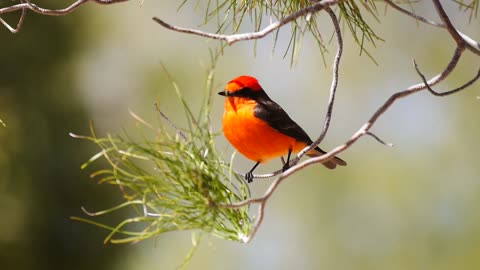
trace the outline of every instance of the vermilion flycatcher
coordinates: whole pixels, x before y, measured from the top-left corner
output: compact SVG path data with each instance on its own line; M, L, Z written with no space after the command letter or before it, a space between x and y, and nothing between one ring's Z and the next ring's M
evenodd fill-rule
M223 130L224 134L230 143L242 154L246 157L256 162L254 166L246 175L247 182L253 181L253 171L260 163L264 163L270 159L287 155L287 161L282 170L287 170L291 153L297 153L309 145L313 142L303 129L289 117L287 113L276 103L272 101L259 84L256 78L248 76L240 76L230 81L226 86L225 90L217 94L227 97L224 104L223 125ZM322 164L330 169L334 169L337 165L344 166L348 163L337 157L336 157ZM307 153L308 156L319 156L327 153L317 147Z

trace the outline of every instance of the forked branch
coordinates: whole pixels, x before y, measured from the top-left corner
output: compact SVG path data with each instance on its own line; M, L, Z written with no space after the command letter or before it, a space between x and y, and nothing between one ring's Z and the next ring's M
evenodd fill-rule
M457 92L461 91L475 83L480 77L480 68L478 71L475 77L463 85L459 87L452 90L441 93L438 92L433 90L426 80L425 76L421 73L415 60L413 60L413 64L418 74L421 78L428 91L435 96L443 97L446 96L457 93Z

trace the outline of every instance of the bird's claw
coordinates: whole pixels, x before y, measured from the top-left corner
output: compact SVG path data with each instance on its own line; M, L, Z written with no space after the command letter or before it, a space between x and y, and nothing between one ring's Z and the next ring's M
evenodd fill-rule
M290 167L289 163L285 163L282 168L282 172L284 172L290 168Z
M253 180L253 173L251 172L247 172L245 175L245 180L248 182L246 183L251 183Z

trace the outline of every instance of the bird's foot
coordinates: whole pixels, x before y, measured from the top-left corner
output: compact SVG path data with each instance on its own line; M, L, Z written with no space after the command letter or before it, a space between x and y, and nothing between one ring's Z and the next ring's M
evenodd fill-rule
M253 173L251 172L247 172L245 175L245 180L248 182L246 183L251 183L253 180Z
M290 167L289 163L285 163L282 168L282 172L284 172L290 168Z

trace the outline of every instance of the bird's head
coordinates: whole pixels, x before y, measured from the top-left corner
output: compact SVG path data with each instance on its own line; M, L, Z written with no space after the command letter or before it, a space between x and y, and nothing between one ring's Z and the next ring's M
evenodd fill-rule
M220 95L227 97L236 97L251 98L257 95L263 91L256 78L249 76L240 76L230 81L226 86L225 90L218 93Z

